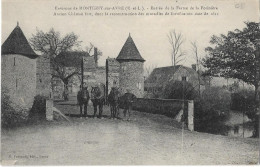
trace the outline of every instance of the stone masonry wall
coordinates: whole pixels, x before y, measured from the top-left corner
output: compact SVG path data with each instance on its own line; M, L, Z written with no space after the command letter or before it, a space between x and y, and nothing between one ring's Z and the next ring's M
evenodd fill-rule
M107 94L109 94L111 90L111 87L119 87L119 75L120 65L118 61L114 58L108 58L106 62L106 82Z
M34 98L36 94L36 59L31 59L25 56L17 54L6 54L8 55L3 55L1 56L2 64L2 89L7 89L9 96L10 94L10 99L15 103L22 106L29 108L31 108L33 104Z
M132 93L139 98L142 98L144 94L144 84L143 67L143 63L138 61L130 61L126 62L121 62L120 65L119 84L120 89L121 87L122 93L126 93L129 90L130 93Z
M36 85L36 94L44 96L48 98L52 98L51 80L50 62L50 58L49 60L46 56L40 56L37 58L36 65L36 76L37 80Z

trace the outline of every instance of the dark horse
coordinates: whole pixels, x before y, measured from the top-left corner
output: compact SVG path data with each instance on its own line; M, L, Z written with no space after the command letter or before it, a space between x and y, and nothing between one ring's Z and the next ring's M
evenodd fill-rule
M128 119L126 120L130 120L131 113L132 107L133 102L136 100L136 96L134 94L130 93L125 93L124 95L119 98L119 107L124 109L123 114L124 112L124 116L126 119L126 115L128 112Z
M110 92L108 96L108 102L110 106L111 114L111 118L115 118L119 116L119 101L120 93L117 88L113 87L112 87Z
M105 96L103 91L101 91L101 88L97 86L93 87L92 86L91 93L91 100L93 104L94 110L94 118L96 117L97 107L98 105L99 109L99 115L100 119L102 117L103 107L105 100Z
M82 89L78 92L77 96L77 100L80 107L80 116L82 116L82 110L84 104L84 115L86 118L87 114L87 108L90 97L89 94L87 87L82 88L84 89L80 88Z

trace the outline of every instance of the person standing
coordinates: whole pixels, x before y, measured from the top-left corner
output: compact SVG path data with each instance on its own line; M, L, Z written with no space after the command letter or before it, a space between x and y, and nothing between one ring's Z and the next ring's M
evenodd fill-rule
M85 82L82 87L82 85L81 85L77 95L77 101L80 107L80 114L82 117L82 109L84 109L84 117L87 117L87 109L88 103L90 98L87 85L86 84Z

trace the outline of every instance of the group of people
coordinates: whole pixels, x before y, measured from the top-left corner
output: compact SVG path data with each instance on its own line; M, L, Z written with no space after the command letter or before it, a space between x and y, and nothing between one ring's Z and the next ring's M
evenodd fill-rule
M77 95L77 100L78 104L80 107L80 115L86 117L87 117L87 109L89 101L90 100L91 100L94 108L94 118L96 117L97 109L98 108L99 109L99 113L98 117L102 119L103 107L104 103L105 105L105 99L106 99L104 90L105 89L101 88L100 84L91 88L91 92L89 93L87 84L85 82L82 87L82 85L81 85ZM111 114L111 118L119 118L119 108L123 109L125 119L128 112L128 121L130 118L131 114L132 104L136 98L137 97L133 94L129 92L122 94L117 87L112 87L110 92L108 96L107 97L107 103L110 107Z

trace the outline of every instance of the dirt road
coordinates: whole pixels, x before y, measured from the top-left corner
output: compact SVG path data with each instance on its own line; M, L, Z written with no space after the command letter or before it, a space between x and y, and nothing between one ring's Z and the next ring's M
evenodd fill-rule
M22 165L103 165L184 165L189 165L194 164L198 165L207 164L257 164L259 155L259 143L257 139L248 139L234 138L203 133L193 132L186 130L182 131L181 126L173 120L164 116L138 112L134 112L131 121L113 120L108 118L100 119L92 119L94 118L83 119L72 117L72 123L59 122L45 123L31 127L24 127L9 131L2 131L2 160L17 160L15 164ZM75 105L75 100L68 103L58 103L57 107L66 113L77 114L79 109ZM107 116L110 114L107 106L103 114ZM93 114L93 109L91 106L89 114Z

